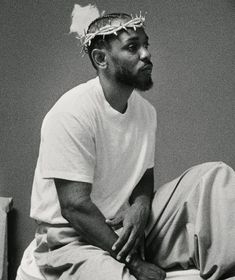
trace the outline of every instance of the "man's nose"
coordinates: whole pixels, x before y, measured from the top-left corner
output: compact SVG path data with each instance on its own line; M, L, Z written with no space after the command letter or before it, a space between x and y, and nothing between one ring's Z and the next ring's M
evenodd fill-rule
M141 47L140 52L140 59L142 60L146 60L146 59L150 60L151 59L151 55L149 51L146 47L142 46L144 47Z

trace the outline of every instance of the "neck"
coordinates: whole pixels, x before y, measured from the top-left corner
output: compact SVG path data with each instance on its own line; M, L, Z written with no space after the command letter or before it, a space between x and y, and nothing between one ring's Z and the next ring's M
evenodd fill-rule
M134 88L119 83L113 79L108 78L104 75L100 73L99 76L100 82L106 99L110 106L121 113L123 113L126 111L127 105L128 100L132 93Z

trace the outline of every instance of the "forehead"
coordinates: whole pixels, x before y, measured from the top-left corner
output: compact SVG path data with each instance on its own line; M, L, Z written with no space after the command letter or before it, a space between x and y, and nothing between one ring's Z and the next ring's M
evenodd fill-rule
M132 28L128 28L127 31L120 32L120 35L119 33L118 37L121 42L123 42L131 40L135 40L144 41L148 40L148 37L143 27L140 27L135 30Z
M127 30L123 30L118 32L118 34L111 43L113 44L111 45L124 45L134 41L142 43L148 41L148 37L144 29L141 27L142 28L138 28L135 30L132 28L127 28Z

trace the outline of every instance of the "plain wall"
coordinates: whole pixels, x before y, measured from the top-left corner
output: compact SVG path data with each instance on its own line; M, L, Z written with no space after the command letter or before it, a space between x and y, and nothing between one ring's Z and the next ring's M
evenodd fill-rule
M156 187L172 179L188 167L206 161L223 161L235 167L234 146L235 133L234 126L235 100L234 95L235 81L234 77L235 13L235 0L144 0L132 1L128 0L110 1L95 1L99 9L107 12L120 11L131 13L147 12L146 19L146 30L150 38L150 49L155 68L153 72L154 88L143 94L156 107L158 114L158 127L156 151ZM30 196L34 170L37 158L40 136L40 128L43 117L58 98L70 88L95 76L95 72L89 62L88 57L81 57L79 43L73 36L68 34L70 23L70 15L75 1L61 0L0 0L0 151L0 196L10 196L14 198L14 209L9 216L10 262L10 280L13 279L24 249L33 237L35 226L33 221L29 218ZM87 4L87 1L79 1L80 4Z

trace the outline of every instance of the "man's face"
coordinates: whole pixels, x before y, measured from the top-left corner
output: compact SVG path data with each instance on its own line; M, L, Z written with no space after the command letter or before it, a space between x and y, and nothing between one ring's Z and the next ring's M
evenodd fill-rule
M110 47L108 59L109 70L109 74L118 82L131 87L141 90L147 90L151 88L153 84L152 77L151 79L152 67L151 56L148 50L148 38L143 28L138 28L135 32L133 29L129 29L126 31L122 31L115 39L110 42Z

